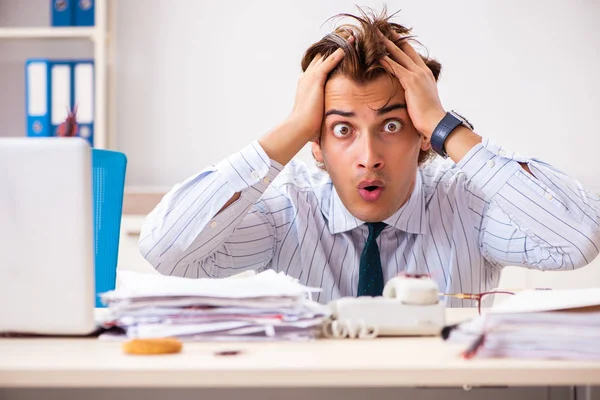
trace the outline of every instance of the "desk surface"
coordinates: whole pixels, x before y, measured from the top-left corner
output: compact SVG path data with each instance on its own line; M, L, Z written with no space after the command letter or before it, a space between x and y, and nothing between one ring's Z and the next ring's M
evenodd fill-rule
M182 353L174 355L152 356L134 356L122 354L120 343L86 339L0 339L0 387L347 387L370 386L438 386L489 385L600 385L600 362L576 362L499 359L463 360L458 355L464 346L445 343L438 337L420 338L393 338L369 340L325 340L295 343L186 343ZM473 315L473 310L450 309L447 314L450 323ZM241 354L233 356L218 356L214 353L222 350L240 350Z

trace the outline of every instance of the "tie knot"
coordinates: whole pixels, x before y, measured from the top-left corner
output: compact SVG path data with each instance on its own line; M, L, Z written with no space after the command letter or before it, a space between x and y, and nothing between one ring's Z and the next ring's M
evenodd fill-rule
M388 225L383 222L367 222L366 224L369 230L369 235L367 240L369 241L371 240L375 240L385 228Z

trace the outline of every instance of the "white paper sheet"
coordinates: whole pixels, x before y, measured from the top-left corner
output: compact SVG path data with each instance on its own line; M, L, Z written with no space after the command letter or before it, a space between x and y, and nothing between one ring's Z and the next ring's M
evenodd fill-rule
M111 300L140 297L173 296L196 296L233 299L262 297L301 296L308 292L319 292L319 288L308 288L290 277L272 270L268 270L258 274L249 276L241 276L234 279L216 279L206 278L194 279L143 273L131 271L119 271L117 278L119 283L118 289L104 294L102 299Z
M519 313L536 312L558 310L591 306L600 305L600 288L589 288L587 289L557 290L529 290L521 292L511 296L501 303L493 307L488 311L491 313Z

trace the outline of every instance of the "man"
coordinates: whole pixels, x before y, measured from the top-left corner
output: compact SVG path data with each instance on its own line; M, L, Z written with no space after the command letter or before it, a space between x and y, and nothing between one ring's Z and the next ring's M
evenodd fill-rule
M524 158L482 139L462 117L441 107L436 85L441 65L419 55L409 43L409 30L382 16L362 14L355 25L344 25L310 47L304 57L293 112L281 125L232 156L177 185L147 217L140 240L140 251L162 274L190 277L224 277L247 269L283 271L310 286L323 288L317 299L323 303L341 296L380 295L385 282L400 272L429 274L445 293L479 293L496 287L504 265L518 265L547 270L572 269L588 264L597 256L600 245L600 203L598 197L584 191L578 183L541 161ZM319 169L312 171L291 158L310 140ZM448 299L448 306L472 306L471 301ZM428 162L433 150L442 156Z

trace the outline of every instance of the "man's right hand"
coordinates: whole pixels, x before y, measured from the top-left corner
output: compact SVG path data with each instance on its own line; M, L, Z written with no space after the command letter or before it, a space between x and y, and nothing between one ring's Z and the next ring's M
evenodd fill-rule
M270 158L285 166L308 142L317 140L319 136L324 113L324 89L328 74L335 68L344 57L345 53L341 47L325 58L319 55L313 59L298 81L294 105L292 113L282 124L259 139L260 144ZM353 44L354 38L350 37L348 43Z
M306 133L307 137L307 141L313 141L318 139L321 127L324 111L324 88L328 74L335 68L344 57L346 52L341 48L339 48L325 59L319 54L313 59L305 71L299 79L297 86L294 106L290 119L301 126ZM352 45L354 38L351 37L347 40Z

